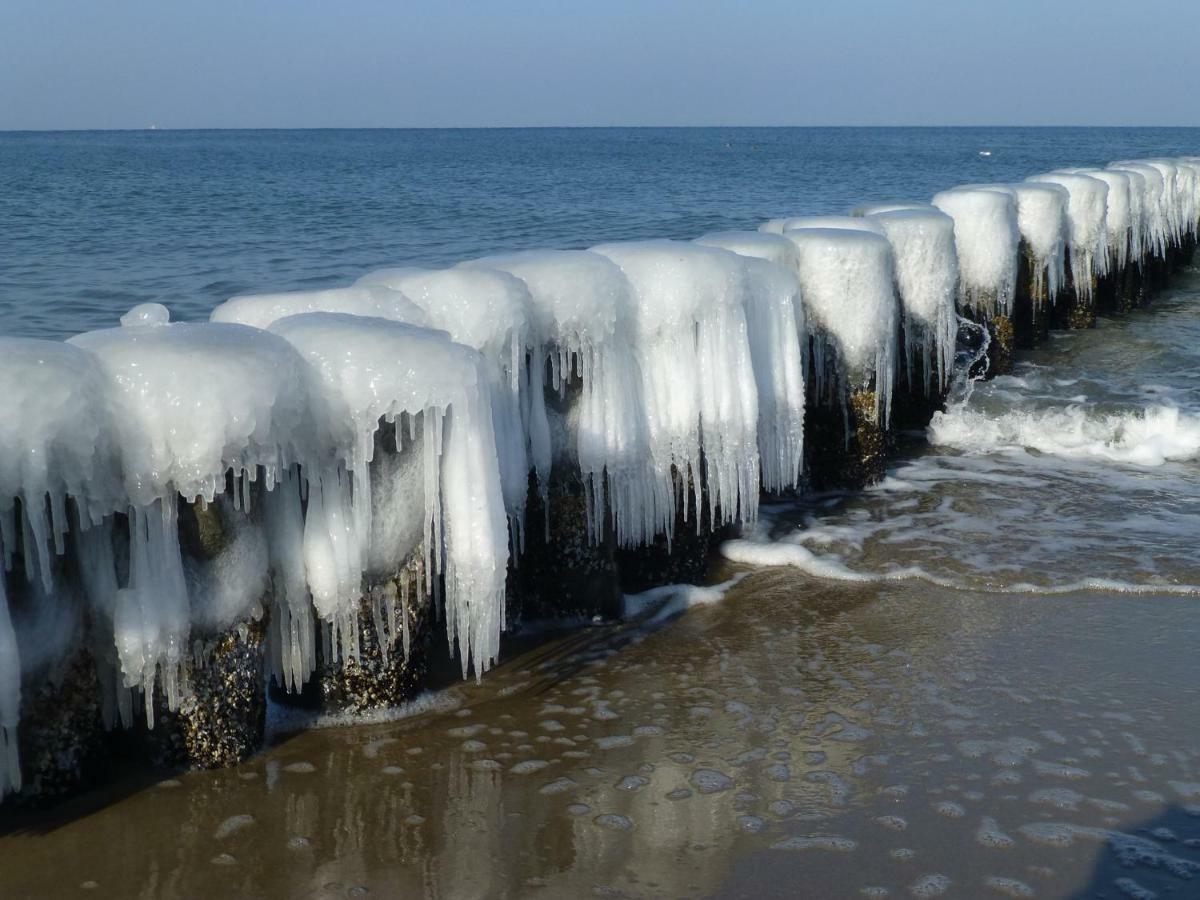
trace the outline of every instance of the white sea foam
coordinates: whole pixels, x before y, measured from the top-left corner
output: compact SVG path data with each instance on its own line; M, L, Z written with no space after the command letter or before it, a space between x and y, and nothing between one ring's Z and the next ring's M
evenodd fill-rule
M1088 458L1146 466L1158 466L1169 460L1194 459L1200 452L1200 417L1174 407L1157 405L1123 413L1098 413L1081 405L1039 410L1018 409L996 414L959 406L935 415L929 427L929 436L932 443L969 452L990 452L1031 449L1044 454L1077 458Z

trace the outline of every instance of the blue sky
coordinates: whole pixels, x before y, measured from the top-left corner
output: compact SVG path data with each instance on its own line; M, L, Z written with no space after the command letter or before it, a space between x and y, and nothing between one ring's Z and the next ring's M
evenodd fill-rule
M1193 84L1200 0L836 0L742 0L602 0L595 2L520 0L417 2L413 0L0 0L0 129L112 128L599 125L1028 124L1199 124Z

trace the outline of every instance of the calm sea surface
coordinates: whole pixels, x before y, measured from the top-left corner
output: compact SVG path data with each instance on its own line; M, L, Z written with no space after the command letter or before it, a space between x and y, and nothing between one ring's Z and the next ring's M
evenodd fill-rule
M584 247L607 240L655 237L691 238L711 230L756 226L765 217L844 211L863 200L921 200L957 183L1017 179L1058 166L1103 164L1115 158L1197 152L1200 129L846 129L703 129L368 130L0 133L0 334L56 338L110 324L131 305L152 300L168 304L177 320L204 318L212 307L236 293L341 285L382 264L446 264L491 252L539 247Z
M41 818L0 815L0 897L222 897L1195 897L1200 883L1200 616L1200 271L1186 269L1152 306L1083 332L1058 333L1002 379L958 386L949 407L875 488L770 505L742 540L773 545L789 567L755 569L717 560L712 581L738 583L679 616L579 630L507 660L479 683L455 683L406 720L293 733L275 710L276 743L238 769L124 781ZM1136 156L1200 153L1200 129L698 129L654 130L211 132L0 135L0 333L53 338L113 323L130 305L155 299L190 320L235 293L343 284L382 264L443 264L494 251L747 228L772 215L839 212L862 201L922 199L954 183L1017 179L1053 168Z

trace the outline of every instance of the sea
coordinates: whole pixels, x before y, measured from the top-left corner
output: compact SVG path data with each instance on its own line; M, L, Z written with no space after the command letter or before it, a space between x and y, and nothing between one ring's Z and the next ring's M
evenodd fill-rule
M1186 266L1150 306L1020 353L1013 373L987 381L961 380L926 430L909 435L878 486L769 503L701 586L669 592L664 610L633 621L599 623L518 648L480 682L453 683L376 723L312 722L304 729L276 710L270 747L241 766L216 772L137 774L42 815L0 815L0 896L221 897L1200 897L1200 499L1200 270ZM0 134L0 335L57 339L109 325L136 303L164 302L176 320L203 320L215 304L240 293L340 286L381 265L444 265L493 252L753 228L770 216L839 213L867 201L921 201L954 184L1014 180L1063 166L1102 165L1115 159L1200 153L1200 128L700 128L628 129L73 132ZM747 544L775 566L738 564Z

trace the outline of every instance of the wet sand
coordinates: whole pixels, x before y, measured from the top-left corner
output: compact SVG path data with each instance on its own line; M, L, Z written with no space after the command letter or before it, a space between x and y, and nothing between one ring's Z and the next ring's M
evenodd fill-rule
M132 782L100 804L96 794L40 820L7 818L0 842L0 897L565 897L1152 896L1195 896L1200 888L1200 693L1194 674L1195 597L1100 594L1037 596L973 594L911 582L859 585L822 582L788 569L749 574L719 605L697 608L662 626L600 626L550 642L507 662L480 684L458 684L439 695L440 710L389 724L308 731L283 740L238 770L186 774L149 786Z

